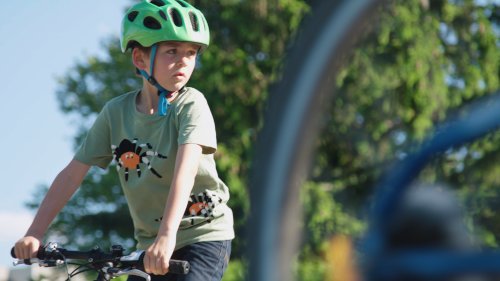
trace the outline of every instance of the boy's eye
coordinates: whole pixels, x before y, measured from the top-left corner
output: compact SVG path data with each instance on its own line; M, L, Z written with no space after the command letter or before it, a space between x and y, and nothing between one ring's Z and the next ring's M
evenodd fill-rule
M176 54L176 49L168 49L167 52L169 54Z

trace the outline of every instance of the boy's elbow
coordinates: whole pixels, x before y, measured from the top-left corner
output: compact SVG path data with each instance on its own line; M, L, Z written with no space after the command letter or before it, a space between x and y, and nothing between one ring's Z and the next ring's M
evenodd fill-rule
M65 182L70 185L80 185L87 173L90 168L90 166L75 159L72 159L68 165L63 169L59 175L61 177L62 177Z

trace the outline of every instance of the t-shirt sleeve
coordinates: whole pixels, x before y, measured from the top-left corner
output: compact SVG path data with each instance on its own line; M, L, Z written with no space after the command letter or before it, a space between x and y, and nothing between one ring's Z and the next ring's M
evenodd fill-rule
M181 108L179 114L179 132L178 145L192 143L202 146L202 154L214 154L217 148L216 133L213 117L207 102L203 95L201 93L194 95L195 97L186 102Z
M98 166L104 169L108 166L112 159L112 152L110 142L110 134L109 121L107 117L107 107L105 107L98 115L94 123L88 132L84 140L76 152L74 159L89 165Z

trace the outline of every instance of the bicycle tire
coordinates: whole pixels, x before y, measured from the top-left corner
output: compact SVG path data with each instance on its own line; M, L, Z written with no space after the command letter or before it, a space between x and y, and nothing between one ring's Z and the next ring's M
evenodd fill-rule
M267 110L264 116L265 123L257 141L256 157L253 163L250 180L250 190L251 212L249 232L249 254L250 264L248 272L249 280L292 280L291 263L300 238L296 217L300 217L299 189L305 177L312 154L312 144L319 132L318 119L326 109L321 105L328 104L341 58L348 54L358 33L364 24L376 11L376 6L384 1L368 0L345 0L343 1L322 1L312 8L312 12L304 22L304 27L290 53L290 59L286 62L283 78L272 87Z

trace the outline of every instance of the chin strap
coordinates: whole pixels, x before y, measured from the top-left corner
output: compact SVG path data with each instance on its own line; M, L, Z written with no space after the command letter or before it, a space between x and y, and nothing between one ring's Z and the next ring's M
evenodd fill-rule
M168 101L166 92L159 92L158 112L158 114L161 116L165 116L167 113L169 105L170 107L170 102ZM171 95L171 93L169 93L169 98Z
M150 61L150 74L143 70L139 70L140 73L147 81L158 89L158 94L159 98L158 105L158 115L163 116L167 115L169 104L168 98L172 95L173 92L167 90L161 86L153 76L154 72L154 61L156 56L157 50L157 44L153 44L151 48Z

